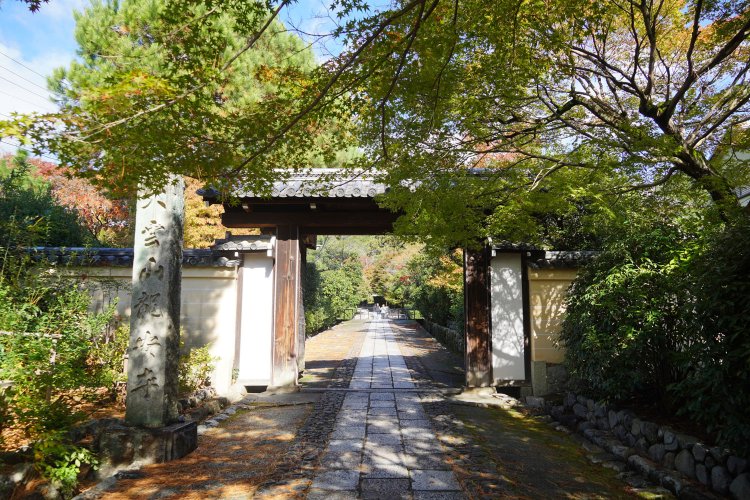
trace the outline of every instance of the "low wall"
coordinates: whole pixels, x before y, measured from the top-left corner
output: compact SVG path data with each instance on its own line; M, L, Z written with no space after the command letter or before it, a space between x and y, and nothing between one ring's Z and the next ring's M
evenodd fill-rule
M626 461L630 467L679 496L689 484L685 479L696 481L720 494L743 498L735 492L747 492L750 485L750 462L721 447L707 445L696 438L639 418L630 410L618 410L581 395L567 393L562 405L549 407L550 414L560 422L580 432L590 440Z
M423 327L429 333L443 345L453 352L462 356L463 356L465 348L465 340L464 335L448 328L429 321L429 320L424 319L417 320Z
M532 268L528 270L530 323L532 352L531 361L541 361L553 364L561 363L564 359L564 350L559 348L556 344L565 314L565 300L568 288L577 275L577 269L536 269Z
M182 341L187 349L210 345L211 355L219 359L211 376L212 384L219 394L226 394L232 382L235 360L238 296L238 261L211 250L185 250L183 258L181 312ZM92 311L100 312L116 301L118 314L126 323L130 317L132 270L132 249L72 249L44 248L35 250L34 257L59 266L67 275L74 276L87 285L92 295Z

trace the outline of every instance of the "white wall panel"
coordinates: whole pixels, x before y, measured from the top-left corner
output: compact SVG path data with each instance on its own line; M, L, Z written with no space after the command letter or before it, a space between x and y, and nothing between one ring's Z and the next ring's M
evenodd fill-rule
M238 382L248 385L268 385L271 379L272 359L273 325L273 259L263 254L245 254L243 268L242 284L241 315Z
M517 253L498 253L491 261L491 302L493 378L496 384L505 381L525 380L525 359L523 313L523 289L522 256Z

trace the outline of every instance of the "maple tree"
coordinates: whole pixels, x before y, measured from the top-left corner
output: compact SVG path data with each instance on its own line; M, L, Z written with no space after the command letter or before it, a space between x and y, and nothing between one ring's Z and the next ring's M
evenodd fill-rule
M102 192L102 187L94 185L88 180L72 176L69 169L53 163L36 158L32 158L28 162L35 167L35 173L50 184L52 197L61 205L76 212L81 222L101 245L116 247L126 245L132 240L131 228L132 217L128 201L123 199L112 199Z
M227 229L220 221L225 208L219 204L206 205L201 196L196 193L203 185L199 180L185 177L185 216L183 238L183 247L188 248L207 248L214 244L217 239L223 239L226 235ZM242 235L259 234L259 230L250 228L234 228L230 231L235 235Z
M375 9L355 0L339 0L331 5L341 23L331 34L344 48L318 67L306 47L275 20L289 1L262 3L199 1L132 2L96 3L77 19L82 61L54 75L62 112L31 122L18 120L4 130L31 133L85 175L103 175L123 186L160 184L168 172L188 174L216 184L226 192L249 187L263 192L286 169L336 164L336 153L352 144L351 123L358 124L357 142L365 155L355 166L379 168L391 188L384 203L407 214L400 225L440 242L460 244L501 231L516 220L530 227L534 212L559 211L573 215L583 205L599 204L605 212L621 196L635 190L665 198L678 193L673 205L713 202L725 221L739 210L736 188L750 182L746 158L738 153L749 148L750 90L747 84L750 14L748 1L660 0L547 0L543 1L409 0Z
M71 176L68 170L56 164L36 158L29 158L24 155L21 161L8 154L0 158L0 172L5 171L8 175L21 165L28 169L26 182L30 184L30 188L38 192L48 194L55 206L65 210L72 214L77 220L76 224L82 226L89 234L86 242L107 246L121 246L127 244L132 237L129 233L130 215L127 202L123 200L113 200L104 195L101 190L86 180ZM45 244L71 245L70 241L66 239L61 240L53 238ZM81 245L85 241L79 238L76 244ZM44 213L38 213L37 216L44 217Z

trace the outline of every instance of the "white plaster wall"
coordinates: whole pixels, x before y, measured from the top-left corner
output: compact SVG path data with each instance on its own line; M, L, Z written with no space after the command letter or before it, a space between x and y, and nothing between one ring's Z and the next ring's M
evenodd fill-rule
M576 269L528 269L531 322L532 361L544 361L548 363L562 363L564 359L564 350L557 346L557 341L565 314L565 302L568 288L577 275Z
M235 352L237 305L237 269L232 267L183 267L181 313L181 327L184 333L183 342L187 348L201 347L210 343L210 351L214 357L219 358L211 377L212 384L221 395L227 392L231 383ZM90 284L93 299L92 310L101 311L114 300L118 299L117 310L123 321L129 321L130 311L130 287L132 269L123 267L98 267L94 268L81 268L75 271Z
M271 384L272 366L273 319L273 301L274 289L273 270L274 260L264 254L245 254L242 273L242 299L239 356L239 367L238 382L247 385L254 385L259 386Z
M521 254L515 253L498 253L491 261L490 277L491 285L492 353L493 377L495 383L506 381L522 380L526 378L525 371L522 282L522 265Z
M212 384L220 394L226 394L231 384L235 353L237 305L237 272L235 268L190 268L183 268L181 315L181 324L185 334L184 342L186 347L201 347L209 343L211 355L218 359L211 378Z

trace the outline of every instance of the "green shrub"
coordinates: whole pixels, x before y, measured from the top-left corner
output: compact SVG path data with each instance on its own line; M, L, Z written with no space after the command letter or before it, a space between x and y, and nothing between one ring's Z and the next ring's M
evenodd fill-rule
M668 408L671 402L666 388L679 379L684 370L676 358L691 343L691 333L683 316L684 305L694 303L694 297L686 286L685 269L687 261L679 248L687 243L676 227L664 226L636 227L622 239L610 242L606 250L581 271L571 287L567 301L567 314L563 324L560 339L566 350L566 362L571 374L594 396L613 401L628 399L636 394L644 394Z
M676 410L716 435L719 443L750 456L750 422L746 416L750 404L750 244L750 221L740 219L715 232L709 226L697 237L686 236L673 226L665 224L634 228L615 241L611 241L595 261L582 270L570 289L560 341L566 349L566 363L582 387L594 396L613 401L646 396L666 409Z
M36 469L53 484L67 498L71 497L75 491L82 466L87 465L94 469L98 468L98 461L90 450L73 444L65 432L58 430L49 430L39 436L34 446L34 456Z
M716 238L712 238L706 249L691 265L691 289L698 299L693 307L684 311L691 320L689 329L692 342L680 358L681 364L686 367L684 377L672 387L673 394L683 402L681 413L704 425L711 432L717 433L718 441L750 457L750 420L747 412L750 407L750 223L743 219L734 223Z
M110 388L112 396L121 396L120 391L127 379L127 373L125 373L125 358L129 344L129 325L124 321L115 327L105 329L102 335L93 340L89 363L96 368L99 374L99 385Z
M89 362L94 340L98 338L112 319L113 307L101 314L89 314L90 294L76 283L61 277L57 270L32 265L22 256L7 251L2 258L3 267L0 276L0 330L4 332L0 337L0 380L9 381L11 385L1 392L0 426L17 429L32 442L37 470L69 496L74 491L81 464L95 465L95 460L90 453L70 441L68 430L85 416L74 410L70 400L75 390L76 396L91 394L79 389L99 387L100 375L99 368Z
M214 370L216 361L219 359L210 355L210 344L199 348L192 348L185 354L180 357L178 372L179 387L182 392L193 392L199 389L210 385L210 374Z

